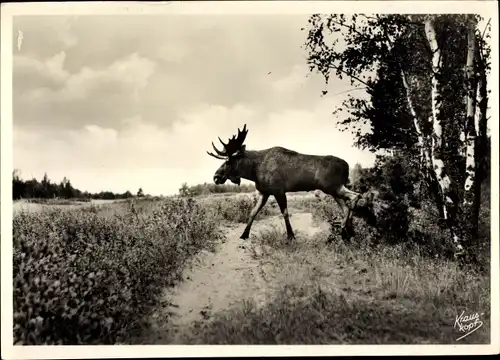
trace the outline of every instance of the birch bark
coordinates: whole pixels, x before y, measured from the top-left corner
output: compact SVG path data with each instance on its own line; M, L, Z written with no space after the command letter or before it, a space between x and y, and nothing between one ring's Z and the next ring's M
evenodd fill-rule
M446 173L445 165L442 157L443 149L443 124L440 118L439 86L437 76L439 76L441 64L441 54L436 37L436 32L433 21L431 17L427 17L424 22L425 32L432 54L431 89L431 115L429 120L432 124L431 145L431 162L433 175L435 176L439 190L439 199L442 215L450 230L455 248L459 252L464 250L458 231L456 224L456 211L449 211L452 209L456 209L458 204L453 203L451 192L451 182L449 177Z
M402 80L406 93L406 97L411 115L412 115L414 127L417 135L420 152L421 161L425 168L430 168L431 164L431 159L429 149L428 150L424 141L424 136L422 132L419 124L418 117L414 108L413 103L411 96L411 90L405 72L401 69L401 76Z
M479 214L481 203L481 185L485 177L485 165L483 160L485 156L487 137L487 98L486 75L487 66L481 47L481 42L477 43L475 31L476 23L474 17L470 17L468 25L468 51L467 64L466 68L467 72L468 84L473 85L469 89L467 102L473 104L473 109L467 108L467 120L468 124L467 129L471 129L472 133L467 138L468 141L466 154L467 156L466 180L464 186L464 200L463 207L468 226L468 233L472 240L477 239L477 235L479 222Z
M479 130L479 113L476 108L476 99L479 94L477 92L478 88L475 79L474 67L475 41L474 25L472 21L469 21L467 35L468 40L466 70L467 101L466 116L465 156L466 162L466 177L464 187L464 193L463 202L464 210L470 212L468 208L472 206L474 199L474 192L476 173L476 161L475 157L476 137Z

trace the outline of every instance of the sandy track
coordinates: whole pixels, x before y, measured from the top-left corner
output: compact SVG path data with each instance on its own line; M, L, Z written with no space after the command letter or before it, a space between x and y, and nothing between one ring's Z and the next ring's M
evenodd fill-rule
M284 232L284 225L282 217L278 215L254 222L249 240L245 241L238 238L244 230L245 224L236 225L226 228L226 239L218 245L215 252L201 252L184 271L184 280L174 288L166 290L165 297L170 305L165 307L160 314L154 315L157 320L153 321L153 335L145 342L159 344L180 344L185 343L184 339L189 336L191 327L197 323L209 320L213 314L230 309L242 301L247 300L253 301L259 306L265 305L277 289L276 284L270 284L266 278L259 260L261 252L260 246L255 241L256 235L260 232L273 227L277 227ZM291 219L292 225L297 233L306 233L311 234L321 229L314 225L311 213L295 213Z

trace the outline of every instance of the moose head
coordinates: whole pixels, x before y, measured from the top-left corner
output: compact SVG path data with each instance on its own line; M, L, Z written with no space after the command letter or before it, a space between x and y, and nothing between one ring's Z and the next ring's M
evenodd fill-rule
M244 157L245 151L245 146L243 143L248 132L245 124L242 131L238 127L238 135L233 135L226 144L220 138L218 138L224 149L221 151L217 149L213 142L211 143L216 154L207 151L208 155L221 160L226 160L217 170L214 175L214 181L217 185L225 183L228 179L235 184L240 185L241 181L241 177L240 175L241 171L238 160Z

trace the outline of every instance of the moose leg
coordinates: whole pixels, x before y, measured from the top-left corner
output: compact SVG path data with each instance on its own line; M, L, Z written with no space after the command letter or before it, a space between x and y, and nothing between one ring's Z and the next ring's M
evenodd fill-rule
M353 234L353 229L352 222L353 212L356 205L355 200L361 195L357 193L348 189L343 185L337 192L337 196L345 203L343 204L347 203L346 208L347 212L342 223L342 229L341 234L344 239L350 238Z
M260 193L259 192L260 196L256 204L252 210L248 221L244 231L242 235L239 237L242 239L248 239L250 230L253 222L255 218L262 208L263 208L267 201L270 195L264 193Z
M335 200L341 209L342 215L341 227L343 227L345 226L346 218L346 214L348 210L347 205L346 205L344 200L336 197L334 197Z
M295 237L289 220L289 216L287 206L287 200L285 192L280 194L275 194L274 196L279 206L285 222L288 240L293 240Z
M334 239L333 232L334 234L334 226L339 225L341 225L342 230L344 227L346 212L345 208L347 208L346 204L345 204L344 200L341 199L336 197L332 194L332 196L336 202L338 204L342 214L342 221L340 222L337 221L333 222L333 220L330 224L331 227L331 231L326 242L327 244L331 243Z
M343 239L347 239L351 236L350 234L353 230L349 227L352 226L349 221L350 210L346 203L344 199L339 197L336 193L332 193L331 195L335 200L339 206L340 209L342 213L342 220L340 223L341 231L341 235ZM333 241L333 237L329 237L327 243L329 243Z

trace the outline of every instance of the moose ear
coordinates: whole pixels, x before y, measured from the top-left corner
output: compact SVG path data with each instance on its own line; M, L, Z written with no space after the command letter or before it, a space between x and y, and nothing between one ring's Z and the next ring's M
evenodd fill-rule
M242 145L240 149L234 154L233 153L233 157L236 156L242 156L240 155L244 154L246 146L244 145Z

